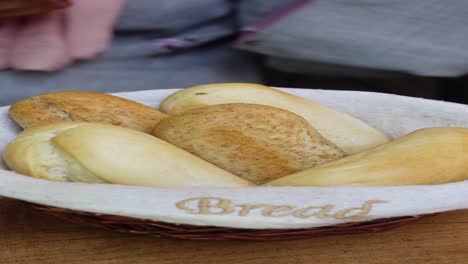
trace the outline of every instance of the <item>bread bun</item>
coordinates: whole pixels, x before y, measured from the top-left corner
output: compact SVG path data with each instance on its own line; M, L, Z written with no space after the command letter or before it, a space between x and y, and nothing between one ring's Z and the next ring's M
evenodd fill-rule
M269 182L268 185L277 186L325 186L348 185L418 185L439 184L460 181L468 178L468 128L429 128L417 131L374 149L370 150L316 167L309 169Z
M79 121L105 123L126 127L145 132L150 133L155 124L167 116L167 115L149 107L126 99L106 94L94 92L76 91L66 91L43 94L31 97L20 101L12 105L9 111L10 117L23 128L26 128L58 122L69 121Z
M301 170L344 157L344 152L335 145L324 138L303 118L291 112L271 106L250 104L224 104L200 108L178 115L170 116L157 124L153 131L153 135L185 150L219 167L253 182L260 183L281 177Z
M127 128L104 124L76 122L66 122L34 127L23 132L13 141L8 145L4 153L4 159L8 167L18 173L44 179L59 181L73 181L95 183L108 183L157 187L240 187L253 185L247 181L196 157L185 151L145 133Z
M245 83L218 83L197 86L179 91L169 96L160 104L160 111L173 115L182 113L192 109L213 105L231 103L246 103L267 105L284 109L303 117L322 135L329 140L334 143L348 154L360 152L380 145L389 141L389 139L385 134L362 121L347 114L339 112L319 104L300 97L261 85Z

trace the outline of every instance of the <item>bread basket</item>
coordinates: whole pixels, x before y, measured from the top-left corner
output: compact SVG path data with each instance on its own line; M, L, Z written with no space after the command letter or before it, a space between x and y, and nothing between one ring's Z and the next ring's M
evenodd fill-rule
M431 186L370 187L269 187L247 188L189 188L169 189L114 185L52 182L19 175L4 168L0 169L0 196L26 201L40 211L74 222L126 233L197 240L224 240L235 239L264 241L306 238L319 236L383 231L403 225L436 213L468 208L468 199L464 198L468 185L467 181ZM313 100L341 111L349 113L381 129L393 137L398 137L420 128L439 126L468 127L468 106L436 101L385 94L347 91L330 91L307 89L283 89L288 92ZM155 107L162 99L177 90L169 89L115 94ZM8 106L0 109L0 145L2 149L20 131L7 116Z

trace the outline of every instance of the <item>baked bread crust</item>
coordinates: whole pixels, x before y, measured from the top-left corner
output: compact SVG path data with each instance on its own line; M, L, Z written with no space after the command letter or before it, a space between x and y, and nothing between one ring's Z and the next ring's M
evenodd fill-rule
M233 103L246 103L267 105L287 110L301 116L309 122L321 135L335 144L348 154L354 154L386 143L390 140L384 133L364 122L350 115L330 108L304 98L265 86L251 83L215 83L191 87L177 92L165 98L160 105L160 110L171 115L182 113L189 110L211 105Z
M259 184L309 168L344 157L345 153L334 144L323 137L303 118L291 112L271 106L251 104L224 104L209 106L192 110L179 115L170 116L156 125L153 131L153 135L185 150L219 167L248 180Z
M149 133L151 133L153 126L168 115L139 103L119 97L97 92L77 91L65 91L38 95L24 99L12 105L9 110L9 114L12 119L23 128L28 128L40 125L66 121L78 121L104 123L121 126Z
M418 130L379 147L316 167L286 176L268 183L273 186L384 186L440 184L464 180L468 179L468 129L451 127L436 127Z

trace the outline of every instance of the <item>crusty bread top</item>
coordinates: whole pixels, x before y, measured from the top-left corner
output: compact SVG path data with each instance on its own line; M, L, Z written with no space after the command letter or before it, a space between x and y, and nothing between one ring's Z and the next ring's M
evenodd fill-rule
M179 115L170 116L156 125L152 135L167 141L219 167L253 182L260 183L267 181L344 157L345 153L334 144L324 138L303 118L291 112L271 106L251 104L221 104L195 109Z
M126 127L145 132L150 133L155 124L167 116L167 115L142 104L122 98L102 93L82 91L65 91L39 95L24 99L12 105L9 111L10 117L18 123L21 127L26 128L47 124L66 121L80 121L106 123Z
M214 83L191 87L172 94L164 99L160 105L160 110L170 115L182 113L189 110L211 105L234 103L246 103L267 105L287 110L301 116L305 119L324 137L334 143L348 154L354 154L380 145L389 141L389 138L382 132L368 124L350 115L330 108L298 96L265 86L251 83Z

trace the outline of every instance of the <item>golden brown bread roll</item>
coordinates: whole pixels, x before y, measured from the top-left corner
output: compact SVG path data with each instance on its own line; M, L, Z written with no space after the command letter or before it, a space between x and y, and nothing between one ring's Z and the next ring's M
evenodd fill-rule
M7 146L3 156L6 163L9 168L19 173L39 178L58 181L74 181L94 183L109 183L158 187L240 187L254 185L247 181L194 156L187 152L145 133L127 128L104 124L76 122L66 122L35 127L26 130Z
M347 185L418 185L439 184L464 180L468 178L468 128L430 128L417 131L374 149L370 150L316 167L309 169L269 182L268 185L277 186L324 186Z
M58 122L69 121L79 121L105 123L126 127L145 132L150 133L155 124L167 116L167 115L144 105L122 98L106 94L94 92L76 91L64 91L44 94L31 97L20 101L12 105L9 111L10 117L18 123L21 127L26 128Z
M182 113L189 110L206 106L211 105L231 103L247 103L267 105L284 109L303 117L323 136L334 143L348 154L352 154L366 150L388 142L389 138L385 134L362 121L347 114L339 112L319 104L300 97L261 85L245 83L217 83L197 86L179 91L169 96L160 104L160 111L173 115Z
M320 135L308 122L298 115L285 110L264 105L246 104L224 104L200 108L167 118L158 123L153 130L153 135L185 150L219 167L253 182L261 183L327 162L341 158L345 155L343 151Z

